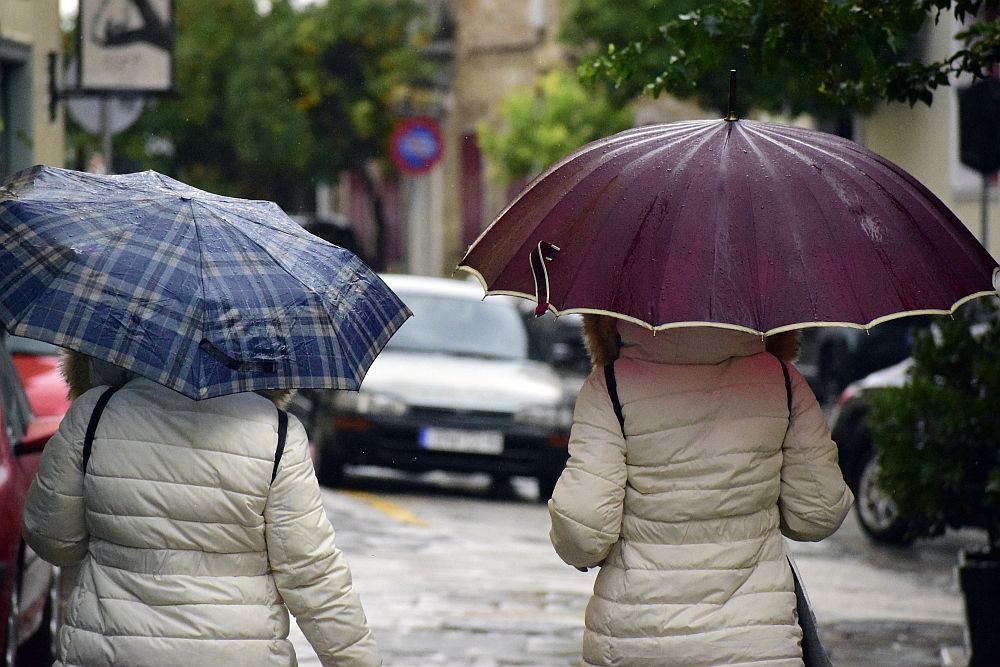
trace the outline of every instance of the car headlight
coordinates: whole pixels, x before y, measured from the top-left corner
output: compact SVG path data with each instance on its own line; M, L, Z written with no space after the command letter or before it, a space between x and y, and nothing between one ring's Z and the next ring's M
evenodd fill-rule
M552 428L570 429L573 419L573 410L571 406L565 405L552 406L536 405L518 411L514 416L515 422L523 424Z
M342 391L335 394L334 405L338 411L355 413L361 415L382 415L399 416L405 414L408 410L408 405L403 401L391 395L382 393L362 391L356 392Z

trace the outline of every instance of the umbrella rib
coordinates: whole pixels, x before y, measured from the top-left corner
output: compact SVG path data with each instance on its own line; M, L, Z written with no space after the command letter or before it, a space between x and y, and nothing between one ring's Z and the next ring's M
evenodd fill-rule
M613 136L614 141L606 142L597 142L593 145L587 145L571 153L531 181L501 212L486 229L482 231L466 252L465 259L469 256L482 240L489 235L498 222L551 173L573 161L583 161L586 156L600 152L601 156L595 165L585 171L581 168L574 182L562 185L562 190L570 190L588 178L596 169L618 157L622 152L631 150L645 142L656 143L663 139L659 134L663 131L658 125L633 129ZM516 255L522 255L531 250L538 241L527 237L518 249ZM685 127L704 125L703 132L710 130L714 121L693 121L684 123ZM555 198L552 203L552 209L559 205L561 198ZM551 209L542 218L546 217L551 213Z
M228 227L242 236L259 249L272 260L275 266L302 286L312 293L319 294L317 290L303 282L299 277L294 274L280 262L276 258L272 251L260 243L260 242L238 226L229 224ZM204 207L210 215L214 216L221 220L226 221L220 216L216 215L212 209L208 207ZM241 218L255 224L261 224L250 218L237 214ZM339 246L334 246L317 237L318 242L339 248ZM280 231L268 225L259 225L270 230ZM194 201L192 201L192 216L196 221L198 217L194 215L193 207ZM284 232L286 235L295 237L288 232Z
M674 168L679 171L679 167L687 165L694 157L696 152L702 148L707 142L711 140L714 134L728 125L728 121L712 121L706 128L706 136L689 150L682 160L678 160ZM663 285L666 281L670 263L669 257L674 246L666 238L663 243L665 255L662 263L662 268L659 278L658 284ZM689 177L683 191L679 193L677 210L682 210L694 183L694 179ZM671 238L676 227L677 222L675 218L671 225ZM651 325L655 328L661 325L661 322L652 322ZM658 320L663 319L662 313L658 313Z
M911 224L907 227L909 233L916 233L927 242L927 247L935 247L922 225L916 224L916 219L909 208L901 206L899 196L888 190L881 181L872 177L854 163L839 155L826 150L818 146L811 147L849 170L859 173L861 177L884 194L887 200L897 212L906 217ZM914 183L912 177L908 177L879 156L860 147L849 146L868 166L885 170L895 179L904 181L913 188ZM897 279L890 281L898 302L902 304L907 302L906 291L902 282ZM889 261L888 254L871 240L871 244L874 252L883 258L883 264L890 275L894 275L893 263ZM922 208L927 209L930 198L925 197L913 197ZM789 136L788 141L801 145L806 145L801 139ZM952 266L942 265L941 270L952 273ZM968 252L964 245L959 244L967 257ZM885 316L880 315L871 321L879 320ZM976 263L974 259L970 257L971 263ZM789 147L785 149L794 153ZM852 292L856 293L852 284ZM859 305L863 302L858 298Z
M279 261L269 249L263 245L256 239L246 233L246 231L234 225L228 226L241 235L271 259L274 266L280 270L299 285L308 293L312 295L315 303L319 303L323 310L324 314L328 319L331 325L336 325L337 321L330 312L323 298L323 294L311 285L306 284L303 280L293 273ZM317 243L323 243L335 248L340 248L317 238ZM205 207L210 215L215 215L214 211L209 208ZM348 368L337 369L337 372L343 374ZM392 330L393 333L402 322L400 322ZM244 215L239 217L247 219ZM383 338L388 341L388 336ZM272 229L268 225L266 229ZM349 252L341 248L344 252Z
M204 251L204 246L201 241L201 231L199 227L199 222L193 206L193 201L186 201L189 209L197 243L199 265L197 268L197 273L200 286L200 292L202 301L200 307L201 315L198 317L199 335L198 345L206 338L205 331L206 307L206 303L208 296L205 284L204 268L205 264ZM202 378L204 371L204 355L199 354L197 355L199 362L196 376L198 380L199 387L202 387Z
M761 140L769 143L785 153L809 166L810 164L801 153L750 126L746 129L748 134L752 134ZM795 241L796 253L800 266L799 277L812 281L806 265L803 239L794 226L790 226L792 232L791 237ZM806 188L809 197L817 204L814 209L820 213L829 237L836 237L835 230L831 228L829 219L824 208L819 203L812 188ZM841 275L850 276L846 262L848 256L844 253L832 253L841 268ZM848 284L857 306L863 309L863 305L853 281L849 279ZM762 160L769 168L774 183L784 183L784 179L778 178L779 174L775 170L771 161ZM812 289L807 291L814 313L817 309L815 294L820 293ZM748 143L758 156L763 156L763 152L758 148L754 142L750 142L748 136ZM819 285L819 289L824 289L824 285ZM791 221L784 220L788 226Z
M637 169L631 168L638 163L648 161L653 159L661 153L669 151L673 146L669 144L649 152L643 153L630 160L618 170L622 173L630 172L638 173ZM689 152L685 160L676 162L679 166L689 162L694 152L706 141L710 139L714 124L714 122L706 125L702 131L695 135L682 137L686 142L706 134L701 142L697 143ZM591 235L583 256L590 256L596 246L600 245L599 253L603 251L605 240ZM621 151L635 149L636 145L646 141L659 143L663 137L653 136L648 139L644 137L639 141L623 146L615 151L615 156ZM586 262L579 262L577 266L564 282L568 285L574 285ZM634 247L637 242L637 238L643 227L644 223L639 226L633 235L630 247ZM622 189L625 194L631 186L640 179L634 177L631 182ZM606 213L602 222L606 220L615 212L615 208L609 208ZM658 322L646 322L642 320L647 326L656 326ZM597 200L601 193L597 193L592 199ZM604 188L610 187L612 180ZM653 210L651 204L649 211ZM599 227L601 225L591 225Z

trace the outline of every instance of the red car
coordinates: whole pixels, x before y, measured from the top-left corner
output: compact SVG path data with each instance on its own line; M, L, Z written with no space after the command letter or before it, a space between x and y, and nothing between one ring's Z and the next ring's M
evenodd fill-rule
M32 402L26 392L7 346L7 337L0 334L0 620L6 619L0 627L0 644L3 648L0 665L8 667L51 664L55 634L59 620L59 579L57 570L37 556L21 539L21 516L28 488L38 470L42 448L55 431L62 416L56 404L48 407L57 413L38 417L32 410ZM40 394L35 397L37 405L44 406L48 400ZM43 381L35 374L36 386L46 386L51 379Z
M63 416L69 408L68 388L59 370L59 348L49 343L18 336L8 336L7 344L28 398L32 412L35 416Z

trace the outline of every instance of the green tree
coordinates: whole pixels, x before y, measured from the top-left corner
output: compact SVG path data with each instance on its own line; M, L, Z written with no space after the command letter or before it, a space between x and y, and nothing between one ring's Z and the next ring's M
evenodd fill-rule
M754 108L794 114L807 111L823 118L833 118L847 109L866 111L880 100L930 103L935 89L948 83L950 75L963 72L984 75L1000 58L1000 25L995 20L971 22L957 35L961 47L941 61L924 63L913 50L914 39L927 22L949 12L962 21L978 15L992 16L1000 0L721 0L709 3L682 0L658 3L647 0L636 2L628 13L596 0L574 0L567 31L578 43L588 43L598 50L579 67L584 80L608 79L623 97L666 92L679 98L694 98L707 108L725 111L728 101L728 70L736 69L741 80L736 112Z
M501 101L499 123L492 119L481 120L477 126L477 134L484 153L489 157L493 177L502 182L508 183L537 174L576 148L588 142L629 127L631 117L629 111L616 106L604 96L583 86L571 70L555 69L539 78L534 87L513 91Z
M316 182L335 179L344 169L357 173L368 188L376 224L376 253L371 262L381 268L385 220L379 188L367 168L372 161L386 160L389 133L398 119L393 103L403 92L428 80L429 65L420 52L422 6L415 0L341 0L297 8L287 0L275 0L269 12L259 13L254 0L178 0L176 4L175 93L157 102L121 140L119 149L141 167L155 168L201 188L242 197L273 199L291 211L310 207ZM147 151L150 136L167 142L173 150L152 156Z
M883 389L873 396L869 426L881 466L880 482L896 501L913 537L939 535L948 527L976 526L988 529L991 547L1000 553L1000 414L995 401L1000 392L1000 321L995 304L985 301L959 309L954 318L939 318L933 330L918 334L913 345L913 364L904 387ZM988 324L973 324L983 318Z

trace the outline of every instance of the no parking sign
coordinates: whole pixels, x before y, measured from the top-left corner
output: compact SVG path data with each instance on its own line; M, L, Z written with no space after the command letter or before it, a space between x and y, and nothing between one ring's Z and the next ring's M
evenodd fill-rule
M438 124L434 119L423 117L412 117L404 120L394 129L390 139L390 154L394 163L403 173L418 174L427 172L441 159L443 146L441 131Z

